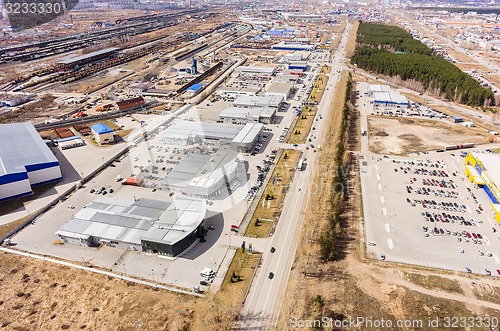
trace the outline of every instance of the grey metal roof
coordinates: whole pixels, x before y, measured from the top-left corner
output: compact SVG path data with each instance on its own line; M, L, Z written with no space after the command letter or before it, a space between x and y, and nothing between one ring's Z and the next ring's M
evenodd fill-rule
M262 123L247 123L235 138L232 143L239 144L245 144L252 143L256 138L262 131L264 126Z
M173 203L163 201L147 199L141 199L137 201L128 201L101 197L81 210L71 219L61 227L57 234L77 238L86 238L92 236L106 240L136 244L140 244L143 238L154 241L172 244L192 232L204 219L206 208L203 200L180 197L176 197ZM155 217L143 216L149 213L156 213ZM90 206L100 207L96 210Z
M78 56L67 56L63 58L59 61L59 63L64 64L69 64L90 58L96 56L116 51L120 50L118 49L120 48L112 47L90 53Z
M163 213L159 221L144 234L141 239L148 241L170 244L174 244L190 234L199 226L205 217L206 211L206 207L205 200L182 197L177 197L171 207Z
M54 162L59 162L47 145L43 141L40 136L31 123L14 123L12 124L0 124L0 175L15 173L26 172L25 166Z

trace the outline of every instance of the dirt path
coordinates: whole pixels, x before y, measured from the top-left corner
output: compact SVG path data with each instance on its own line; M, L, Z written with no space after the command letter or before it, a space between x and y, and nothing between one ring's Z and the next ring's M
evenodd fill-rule
M465 303L472 312L481 315L481 307L494 309L500 311L500 305L493 303L477 299L470 286L470 281L465 278L449 277L451 279L460 279L464 295L456 294L438 290L431 290L413 283L403 278L402 273L393 268L384 268L368 261L362 263L355 255L351 254L347 258L347 272L356 278L358 287L368 295L380 301L387 302L391 300L389 296L395 285L404 287L410 290L419 292L423 294L443 299L451 300ZM448 278L446 274L438 276ZM432 275L432 273L427 274Z

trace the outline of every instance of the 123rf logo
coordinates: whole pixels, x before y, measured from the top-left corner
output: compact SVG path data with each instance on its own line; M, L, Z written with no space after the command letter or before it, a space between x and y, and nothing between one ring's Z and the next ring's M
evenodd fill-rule
M73 8L78 4L78 0L4 0L4 12L9 20L9 24L13 27L14 31L18 31L31 28L51 21L58 17L63 15Z

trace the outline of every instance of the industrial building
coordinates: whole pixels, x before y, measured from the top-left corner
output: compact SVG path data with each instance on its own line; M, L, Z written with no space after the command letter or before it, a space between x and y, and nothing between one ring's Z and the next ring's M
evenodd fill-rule
M253 148L259 139L263 131L264 125L260 123L247 123L234 139L232 143L233 147L243 152L250 152Z
M77 213L56 232L57 237L67 243L77 245L95 247L103 245L174 257L182 253L204 235L204 220L206 213L206 205L204 201L187 197L176 197L172 203L158 200L142 199L132 201L101 197L87 205Z
M303 51L310 51L314 49L314 46L301 43L293 42L281 42L277 44L276 44L271 47L274 50L284 50Z
M255 96L261 90L259 87L255 87L251 86L250 87L244 86L225 86L227 87L222 87L217 90L217 94L221 96L222 97L226 97L234 99L240 96Z
M4 107L14 107L25 103L29 101L29 98L25 96L15 96L7 99L3 99L1 102L1 106Z
M308 65L307 61L293 61L288 64L288 69L290 70L294 70L298 69L303 71L307 71Z
M387 92L377 92L373 93L373 101L374 105L381 106L389 106L401 108L408 108L409 104L408 99L403 95L398 92L394 91Z
M293 88L294 84L290 82L273 82L269 87L265 93L266 96L276 96L280 97L284 100L288 99L288 98L293 90Z
M468 153L464 161L465 173L470 181L483 189L490 199L491 201L491 207L494 215L497 222L500 223L500 156L495 154L483 153Z
M62 179L61 171L59 162L53 153L39 135L32 124L28 123L16 123L12 124L4 124L0 125L0 170L0 201L16 198L32 194L32 187L58 181Z
M201 83L196 83L198 84L194 84L187 89L187 93L191 96L195 96L197 94L202 90L203 86Z
M100 123L91 126L91 131L94 138L96 142L100 145L106 144L114 142L114 133L112 129L110 128L105 124Z
M373 94L379 92L388 92L390 91L390 87L387 85L373 84L369 84L367 90L368 95L369 97L373 97Z
M138 97L130 99L129 99L116 102L119 111L120 110L121 111L131 109L136 107L141 106L145 103L145 101L143 97Z
M110 59L116 56L120 48L111 47L113 48L108 48L87 54L79 56L70 56L62 58L58 63L57 66L59 70L75 70L80 66L102 60Z
M190 145L194 144L201 143L205 140L212 140L230 143L239 132L240 128L219 124L214 124L198 122L184 121L177 122L167 127L164 132L162 139L163 143L178 143Z
M243 96L238 98L233 102L233 106L243 108L265 107L269 107L278 109L282 104L284 100L283 96L273 95L265 96Z
M276 112L276 108L270 107L260 107L248 108L234 107L230 107L223 110L219 115L219 119L223 122L237 124L235 123L245 123L254 122L267 124L271 124L275 116Z
M163 181L161 186L173 189L178 189L191 196L201 198L211 198L219 196L230 184L236 178L239 161L237 157L237 152L231 148L220 148L217 152L210 155L194 154L189 154L171 170Z
M276 69L272 67L249 66L248 66L241 66L235 69L235 73L238 75L249 76L257 76L268 77L268 78L274 75L276 71Z

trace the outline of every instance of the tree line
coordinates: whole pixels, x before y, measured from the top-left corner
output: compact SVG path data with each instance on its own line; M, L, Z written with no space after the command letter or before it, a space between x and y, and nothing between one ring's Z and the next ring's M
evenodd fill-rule
M360 68L389 76L399 76L403 80L414 80L420 83L424 90L437 93L447 99L472 106L489 106L494 104L494 95L492 91L481 86L476 80L442 57L417 40L404 30L399 27L365 23L361 23L358 30L357 39L357 46L351 61Z

